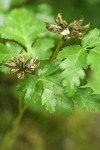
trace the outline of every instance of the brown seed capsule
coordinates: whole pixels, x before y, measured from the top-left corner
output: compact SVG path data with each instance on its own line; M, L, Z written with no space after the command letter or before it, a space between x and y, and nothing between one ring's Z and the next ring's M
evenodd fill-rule
M54 19L54 20L59 26L62 22L62 18L60 13L58 13L58 14Z
M58 33L58 34L62 31L62 27L57 25L46 22L46 28L50 31L54 33Z
M23 80L24 79L24 75L25 75L24 71L21 71L17 73L17 76L19 80Z
M18 59L20 63L24 63L25 61L25 59L23 55L21 54L23 53L21 53Z
M13 68L16 67L16 63L12 61L10 62L4 62L3 65L9 67L9 68Z
M60 13L58 13L58 14L54 19L56 23L60 26L62 26L64 29L67 25L67 22L66 21L62 19L62 17Z
M81 32L79 32L77 33L76 34L76 36L79 37L80 40L83 36L85 34ZM75 34L74 34L74 35L75 35Z
M11 74L17 73L19 70L18 68L14 68L16 69L11 69Z
M61 34L62 35L61 31L62 33L63 31L68 29L66 29L67 25L67 22L66 21L62 19L62 17L60 13L58 13L58 14L54 19L54 20L56 24L51 24L53 23L46 22L46 28L50 31L54 33ZM65 34L64 33L64 35L65 35Z
M33 73L33 72L35 69L37 65L35 64L35 60L31 59L29 59L26 63L25 68L25 72L29 73Z
M14 57L10 60L13 61L15 63L16 63L17 66L19 64L19 62L18 58Z
M81 26L84 20L84 18L80 18L82 19L79 19L77 23L78 23L78 26Z
M12 74L16 73L19 80L20 78L20 80L23 79L24 79L25 73L29 73L32 74L37 66L35 62L37 61L31 58L26 61L25 58L21 52L20 55L18 58L13 57L10 62L3 62L3 65L8 66L6 67L11 68L11 74Z
M68 25L67 26L67 22L66 21L62 19L62 17L60 13L58 13L58 14L54 19L56 24L53 24L46 22L46 28L50 31L56 33L60 35L62 35L65 40L67 39L67 40L73 37L75 37L75 36L79 38L79 39L82 38L86 30L89 28L90 24L88 24L84 26L82 26L82 24L84 20L83 18L82 18L78 20L74 20L73 22Z
M86 26L81 26L81 24L82 24L84 19L82 17L80 20L76 20L73 22L69 24L70 29L70 33L72 36L73 38L75 36L79 38L80 40L82 38L86 30L89 28L90 24L84 25Z
M79 20L74 20L71 24L70 22L69 27L73 28L74 29L79 28L83 22L85 20L82 18Z
M26 67L25 72L28 73L32 74L34 72L34 68L27 68Z
M81 31L83 31L89 29L90 25L90 23L86 25L81 27Z
M59 33L62 34L60 35L66 36L70 34L70 32L68 28Z
M34 61L31 57L31 59L27 60L26 65L27 68L30 68L33 64L34 66L35 61L35 59Z

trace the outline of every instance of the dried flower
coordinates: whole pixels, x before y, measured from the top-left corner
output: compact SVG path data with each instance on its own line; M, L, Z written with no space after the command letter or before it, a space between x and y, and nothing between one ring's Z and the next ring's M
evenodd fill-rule
M84 26L82 26L82 24L84 20L82 17L80 20L76 20L69 24L69 27L70 33L69 37L72 37L77 36L78 38L82 38L86 30L89 29L90 25L90 23Z
M86 30L89 28L90 24L90 23L84 26L82 26L82 24L84 20L82 17L80 20L75 20L71 23L68 25L66 21L62 19L62 17L60 13L58 13L58 14L54 19L54 20L56 24L51 24L53 23L46 22L46 27L49 31L62 35L65 39L69 39L76 36L76 37L81 38L82 38Z
M11 68L11 74L12 74L16 73L19 80L20 78L20 80L24 79L25 73L28 73L33 74L35 70L35 69L37 66L35 62L37 61L31 58L26 61L25 58L21 52L20 55L18 58L13 57L15 58L12 58L10 62L3 62L3 65L8 66L6 67Z
M58 13L58 14L54 19L54 20L56 24L51 24L53 23L46 22L46 27L49 31L65 36L63 35L69 34L69 31L67 27L66 29L67 25L67 22L66 21L62 19L62 17L60 13Z
M58 14L54 19L57 24L58 25L63 27L61 28L66 28L67 24L67 22L66 21L62 19L62 17L60 13L58 13Z

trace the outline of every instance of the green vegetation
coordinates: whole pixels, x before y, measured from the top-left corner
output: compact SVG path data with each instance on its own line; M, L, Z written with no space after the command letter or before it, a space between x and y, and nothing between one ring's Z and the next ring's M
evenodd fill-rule
M1 100L0 98L1 108L1 117L3 121L1 124L0 130L2 131L1 136L1 150L24 149L23 147L17 147L18 142L16 140L19 134L19 143L22 135L16 132L21 131L22 124L23 132L27 132L23 128L29 128L27 126L28 117L30 118L29 123L32 117L33 118L32 122L37 122L37 126L32 125L32 140L31 135L29 132L29 142L32 144L27 144L26 150L30 150L34 149L39 150L52 149L66 149L71 150L78 149L89 150L91 142L89 135L83 132L80 126L85 120L88 126L89 122L86 121L90 116L90 120L92 119L91 112L100 110L100 87L99 85L100 81L99 77L100 71L99 63L100 59L100 33L99 24L100 24L97 13L99 9L99 1L87 0L83 1L73 0L68 2L44 1L20 0L6 0L6 2L1 0L0 5L0 72L1 79L0 88ZM65 128L63 124L54 131L54 136L52 140L53 133L50 134L50 142L49 137L47 138L48 144L46 144L45 136L49 131L49 123L42 124L46 119L51 117L53 119L56 125L60 125L60 120L65 124ZM77 132L77 136L71 133L71 129L66 129L71 127L73 130L78 130L75 126L74 116L79 126L79 132ZM92 148L97 150L98 143L94 142ZM55 146L54 141L58 143L65 142L60 146ZM87 143L81 146L81 140ZM5 103L7 99L10 101L7 101L8 109ZM24 122L27 124L26 127L23 127ZM68 119L66 124L66 114ZM73 143L71 138L75 138ZM79 142L75 146L75 141ZM8 113L6 117L6 109ZM83 115L84 119L80 119ZM50 130L54 130L53 126ZM9 128L6 132L5 128ZM40 129L40 135L39 135L38 131ZM80 116L77 118L80 111ZM4 107L4 113L2 112ZM41 126L38 126L40 122ZM66 126L67 122L69 126ZM84 129L87 133L87 129ZM52 127L53 120L51 124ZM90 126L92 127L92 122ZM27 135L25 135L27 140ZM25 112L26 116L24 117ZM96 7L96 11L94 11Z

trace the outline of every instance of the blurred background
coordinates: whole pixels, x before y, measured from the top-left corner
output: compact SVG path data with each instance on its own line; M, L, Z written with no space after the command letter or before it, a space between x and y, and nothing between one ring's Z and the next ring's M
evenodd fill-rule
M76 105L74 112L63 112L63 111L52 114L49 113L37 105L30 105L24 115L17 132L16 136L12 139L13 143L10 149L13 150L100 150L100 112L91 112L79 110ZM54 16L58 13L62 14L63 18L70 22L76 19L80 19L82 16L85 19L84 24L90 22L91 24L91 29L96 28L94 27L100 28L100 0L69 0L40 0L0 0L0 25L3 25L3 21L6 14L7 14L12 10L16 8L25 8L34 13L41 19L46 21L53 20L53 16ZM17 101L18 96L15 91L15 87L18 82L14 76L7 75L0 72L0 146L3 139L7 132L11 130L13 122L16 117L18 113L18 99ZM94 73L89 80L89 84L91 85L95 92L100 94L100 78L96 77Z

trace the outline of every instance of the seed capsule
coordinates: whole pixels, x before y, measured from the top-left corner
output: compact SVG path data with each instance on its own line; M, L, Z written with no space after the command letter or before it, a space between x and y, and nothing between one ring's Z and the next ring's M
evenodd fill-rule
M17 66L19 63L19 61L15 56L12 60L15 64L16 63Z
M37 65L35 64L35 60L31 59L29 59L26 63L25 68L26 66L25 72L29 73L33 73Z
M26 62L26 67L29 68L34 65L35 61L36 60L33 60L32 58L30 59Z
M56 24L51 24L53 23L46 22L46 28L50 31L54 33L56 33L60 35L62 35L65 40L67 39L67 40L71 38L76 36L77 37L80 39L82 38L86 30L90 27L90 23L84 26L82 26L82 24L84 20L83 18L79 19L80 20L75 20L71 23L68 25L66 21L62 19L62 17L60 13L58 13L58 14L54 19L54 20Z
M79 20L74 20L71 24L70 22L69 27L73 28L74 29L79 28L83 22L85 20L82 18Z
M25 75L24 71L21 71L17 73L17 76L19 80L23 80Z
M70 34L70 32L68 28L64 30L60 33L60 34L64 36L66 36Z
M62 26L64 29L67 25L67 22L66 21L62 19L62 17L60 13L58 13L58 14L54 19L56 23L60 26Z
M37 62L35 60L31 58L26 61L25 58L21 52L20 55L18 58L13 57L10 62L3 62L3 66L4 65L9 68L11 68L11 72L10 70L11 74L12 74L16 73L19 80L20 78L20 80L24 79L25 73L28 73L33 74L34 71L37 66L35 62Z
M12 61L10 62L4 62L3 65L8 67L11 68L16 67L16 63Z
M54 19L54 20L56 24L51 24L53 23L46 22L46 28L50 31L54 33L61 34L62 36L61 31L62 33L67 26L67 22L66 21L62 19L62 17L60 13L58 13L58 14Z
M70 31L72 36L74 37L75 36L79 37L77 38L82 38L84 34L85 31L89 28L90 24L90 23L84 26L81 26L82 22L83 24L84 19L82 17L80 20L76 20L69 24L70 30L72 31Z
M16 69L11 69L11 74L17 73L19 70L18 68L14 68Z
M58 33L58 34L62 31L62 27L59 26L54 24L49 24L51 23L46 22L46 28L50 31L54 33Z
M90 23L84 26L82 26L81 30L84 30L82 31L89 29L90 25Z
M23 55L21 54L23 53L21 53L18 59L20 63L24 63L25 61L25 59Z

